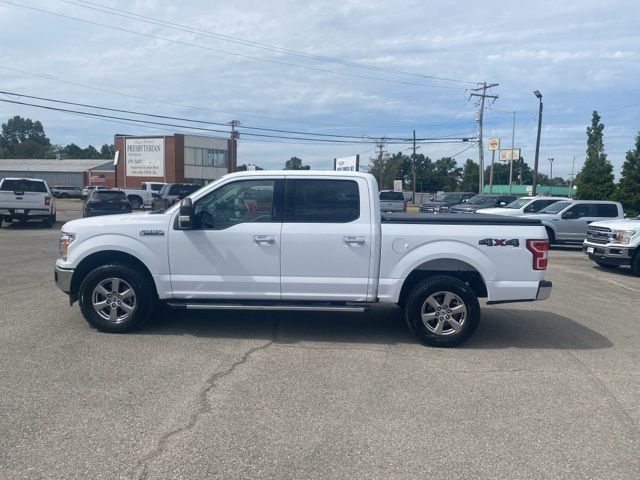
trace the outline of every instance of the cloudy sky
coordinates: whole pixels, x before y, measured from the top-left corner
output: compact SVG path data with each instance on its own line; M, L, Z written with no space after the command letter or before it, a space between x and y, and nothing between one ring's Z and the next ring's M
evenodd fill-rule
M98 0L0 0L0 90L87 104L213 122L209 125L165 120L185 127L137 125L129 120L99 120L0 101L0 122L16 114L41 120L51 141L58 144L100 145L113 142L113 133L149 134L185 131L187 125L228 131L228 127L216 125L239 119L243 126L239 149L239 163L253 163L269 168L280 168L289 157L296 155L315 168L331 168L333 157L360 154L364 161L374 154L373 139L383 137L409 139L414 128L418 138L471 137L477 134L476 101L469 95L479 82L500 83L490 92L500 97L485 110L485 138L496 136L507 146L511 143L512 112L516 111L515 145L522 148L524 159L533 165L538 102L531 91L540 90L544 103L540 171L549 174L547 158L554 157L554 176L569 175L574 154L577 172L585 159L585 129L597 108L605 125L605 147L617 175L640 127L640 10L628 1L455 2L342 0L337 2L249 1L228 2L196 0L183 2L143 0L114 1ZM461 153L469 143L422 144L419 151L433 158L457 154L459 162L478 157L477 147ZM256 136L251 134L330 139L332 144ZM42 101L0 94L1 99L56 106ZM390 144L386 148L388 152L409 151L409 143ZM275 133L250 127L301 132L305 134ZM111 113L129 119L144 119L130 114ZM308 134L341 135L349 137L326 137Z

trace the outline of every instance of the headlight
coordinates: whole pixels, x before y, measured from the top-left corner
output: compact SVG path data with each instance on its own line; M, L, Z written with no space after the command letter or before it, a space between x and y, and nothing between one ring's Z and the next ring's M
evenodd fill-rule
M64 259L66 259L69 245L75 240L76 236L75 234L65 232L61 232L59 238L58 246L60 256Z
M625 231L623 230L614 230L612 238L612 243L628 244L633 236L636 234L636 231L630 230Z

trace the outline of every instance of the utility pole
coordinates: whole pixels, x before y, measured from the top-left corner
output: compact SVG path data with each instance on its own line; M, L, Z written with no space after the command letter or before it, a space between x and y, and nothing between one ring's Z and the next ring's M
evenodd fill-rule
M479 193L483 194L484 178L484 161L483 138L483 117L485 98L497 99L498 95L486 95L486 89L495 87L499 85L498 83L490 84L484 82L482 87L480 87L472 90L478 92L482 90L482 93L472 93L471 96L480 97L480 108L478 121L479 125L479 140L478 144L479 148Z
M416 155L416 151L418 147L416 145L416 133L414 129L413 131L413 153L412 157L413 183L412 181L413 187L413 196L412 198L413 204L416 204L416 164L417 160Z
M550 181L549 194L552 195L553 177L553 163L554 159L552 156L551 158L547 158L550 163Z
M510 161L509 184L509 195L513 194L512 193L512 184L513 164L514 159L513 157L514 147L515 131L515 127L516 113L517 112L513 111L513 118L512 135L511 150Z
M376 148L380 149L379 150L378 158L379 160L379 189L383 191L383 181L382 177L383 173L383 161L384 147L386 143L386 138L382 137L376 145Z
M572 198L572 191L574 176L575 154L573 157L571 173L570 178L570 185L569 198Z
M237 120L232 120L229 124L231 127L230 150L231 155L229 155L228 172L235 172L237 169L237 140L239 137L239 132L235 129L242 123Z
M540 146L541 128L542 114L543 108L542 95L537 89L533 93L539 100L538 120L538 124L536 146L534 164L534 168L532 176L532 196L536 196L537 192L537 178L539 163L539 152Z

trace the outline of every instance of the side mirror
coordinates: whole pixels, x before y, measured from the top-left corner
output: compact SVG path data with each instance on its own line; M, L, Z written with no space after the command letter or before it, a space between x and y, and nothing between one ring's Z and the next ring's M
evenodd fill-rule
M507 204L506 202L502 201L500 203L499 201L499 206L502 207L506 206Z
M561 216L562 219L574 219L575 217L575 213L571 211L570 211L563 213Z
M191 198L186 198L181 201L179 211L178 221L178 225L180 229L193 229L193 214L194 216L193 204Z

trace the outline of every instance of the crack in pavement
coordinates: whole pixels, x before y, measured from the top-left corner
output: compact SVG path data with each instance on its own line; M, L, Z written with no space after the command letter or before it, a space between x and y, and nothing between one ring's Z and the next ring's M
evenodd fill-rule
M54 283L50 280L47 280L35 285L26 285L18 289L6 292L4 292L0 293L0 297L13 294L16 293L23 292L28 288L37 288Z
M196 408L191 414L187 423L164 434L160 437L155 448L138 461L136 469L139 473L134 477L138 480L144 480L148 478L148 468L150 463L161 455L165 450L172 438L194 427L202 415L212 411L207 397L220 380L230 375L240 366L248 362L251 356L257 352L267 350L274 342L277 326L277 320L273 327L271 340L264 344L250 349L242 355L242 357L230 365L227 369L213 373L207 380L202 389L198 392Z

